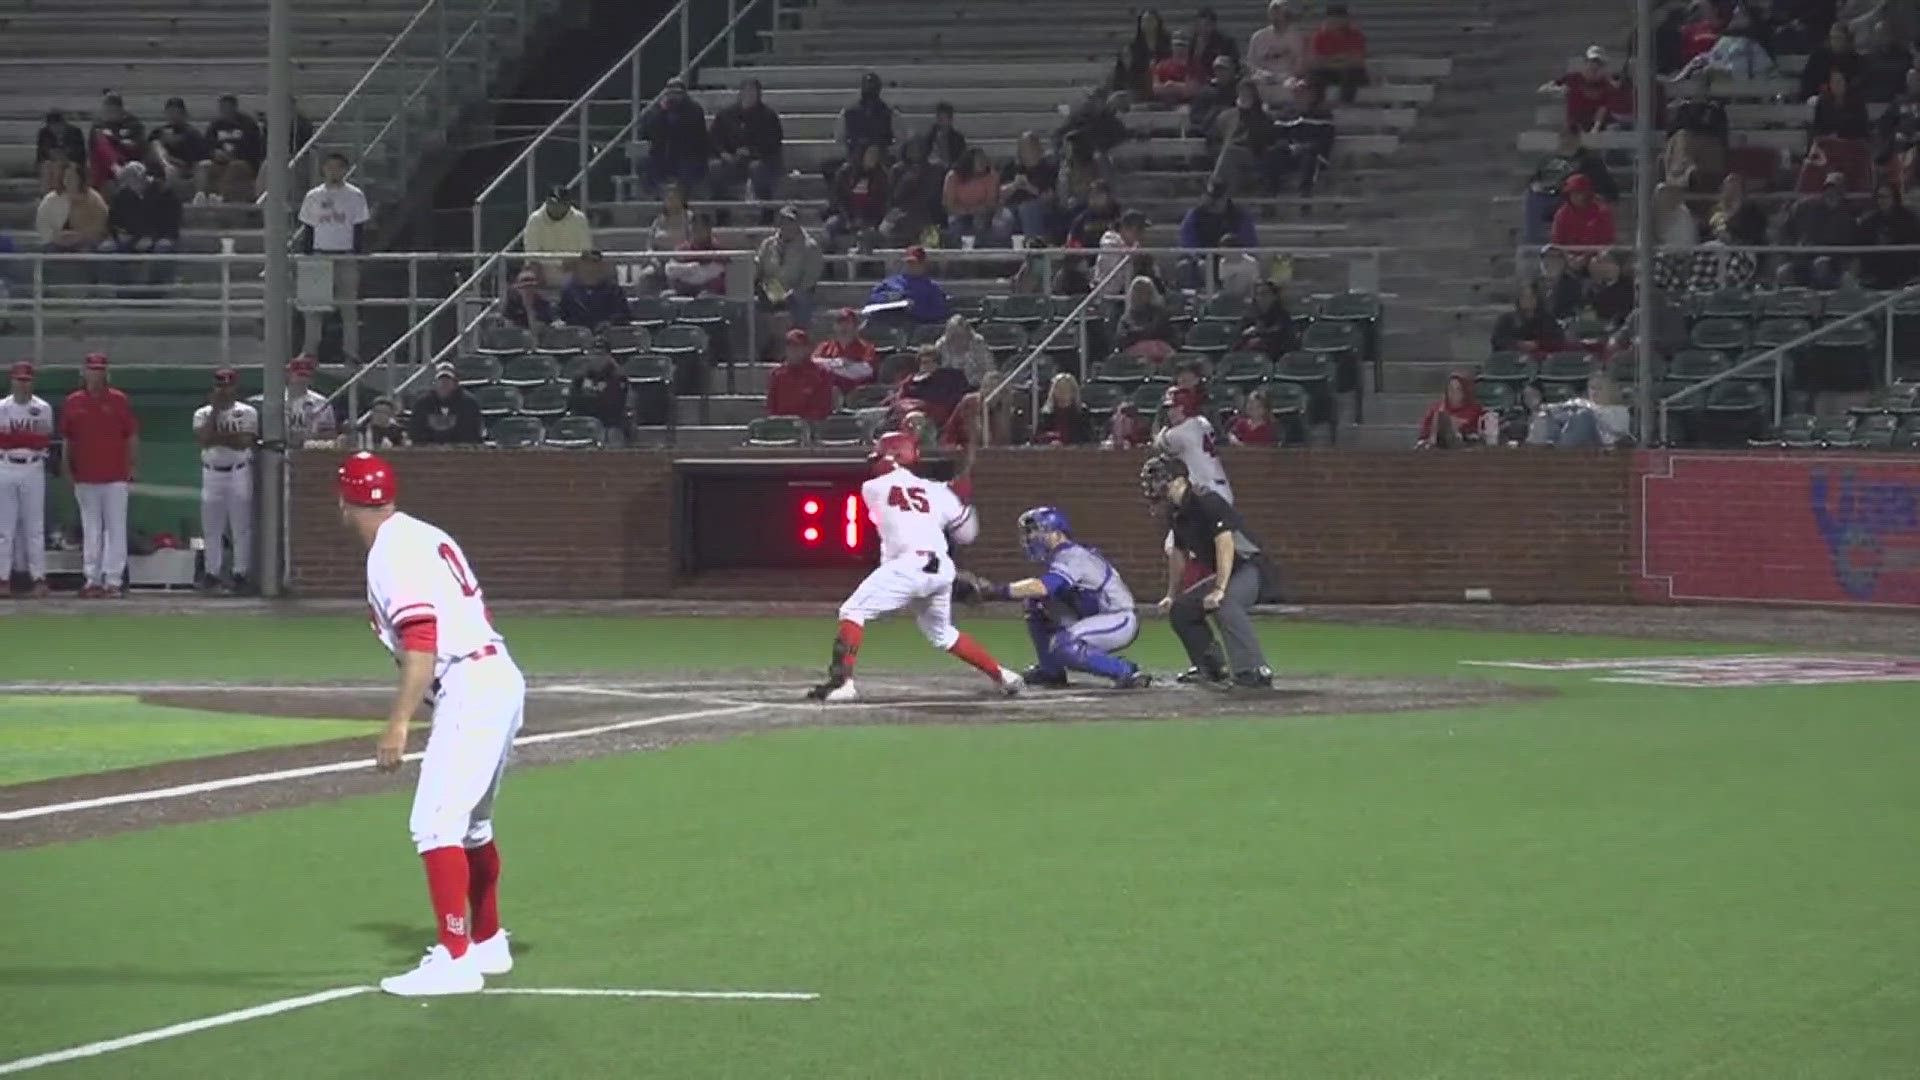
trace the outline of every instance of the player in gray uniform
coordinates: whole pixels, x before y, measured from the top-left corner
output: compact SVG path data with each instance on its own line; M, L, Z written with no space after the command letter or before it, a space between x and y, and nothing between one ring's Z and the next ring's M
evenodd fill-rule
M1055 507L1039 507L1027 511L1018 518L1023 549L1029 559L1046 567L1042 575L999 586L970 575L970 582L983 599L1014 599L1026 602L1026 620L1038 662L1023 675L1028 686L1067 687L1069 670L1104 676L1121 688L1145 688L1152 679L1131 662L1115 655L1135 641L1139 627L1133 596L1113 566L1098 551L1073 541L1067 517Z

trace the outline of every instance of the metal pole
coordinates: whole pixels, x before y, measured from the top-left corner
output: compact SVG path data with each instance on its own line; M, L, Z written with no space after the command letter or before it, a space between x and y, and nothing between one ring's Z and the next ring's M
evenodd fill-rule
M223 242L224 256L219 267L219 280L221 311L219 342L219 352L222 366L231 366L232 277L231 262L234 256L231 241Z
M679 29L679 63L676 73L685 72L687 68L690 55L690 5L683 3L679 7L680 18Z
M45 262L37 257L33 263L33 292L32 314L33 336L33 359L38 364L46 363L45 342L45 324L43 303L45 295Z
M418 309L420 282L419 284L419 258L408 258L408 327L417 326L419 319ZM415 335L410 346L411 351L410 362L417 367L424 361L421 350L422 341L420 335ZM389 362L387 368L390 390L393 365Z
M1639 435L1643 444L1650 441L1651 426L1649 413L1654 397L1654 316L1656 295L1654 285L1652 190L1655 183L1654 86L1653 14L1651 0L1637 0L1635 37L1636 214L1635 265L1638 320L1636 409Z
M734 29L727 29L726 34L726 61L729 68L735 66L736 54L735 50L737 34ZM727 26L731 28L738 16L737 7L738 0L727 0Z
M1894 329L1893 318L1893 309L1890 305L1886 312L1886 326L1884 334L1884 354L1885 374L1884 385L1891 386L1894 382L1894 370L1895 366L1893 333Z
M629 145L627 151L630 158L634 151L634 145L639 141L640 131L640 119L643 108L641 99L642 91L642 82L639 49L632 55L630 78L630 116L628 130ZM630 161L630 171L637 175L638 171L636 164Z
M589 99L581 104L578 127L578 174L580 178L579 190L575 194L577 202L583 209L588 205L590 186L591 151L590 140L591 135L590 120L592 101ZM534 208L529 208L530 215Z
M262 430L260 519L258 524L260 585L263 596L277 596L282 592L285 557L282 529L286 501L285 440L286 436L284 366L291 353L290 317L291 279L288 208L290 197L289 145L293 122L290 52L290 0L268 0L268 148L265 158L267 200L264 207L265 281L265 343Z

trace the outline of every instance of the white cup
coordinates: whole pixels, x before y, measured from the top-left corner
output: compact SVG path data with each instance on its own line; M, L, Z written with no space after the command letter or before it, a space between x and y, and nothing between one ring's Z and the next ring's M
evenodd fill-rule
M222 255L233 255L236 251L236 238L229 236L224 236L220 238L220 247Z
M975 248L976 238L971 235L963 235L961 238L962 250L972 251Z
M1025 235L1016 233L1011 235L1010 240L1011 246L1015 251L1024 250Z

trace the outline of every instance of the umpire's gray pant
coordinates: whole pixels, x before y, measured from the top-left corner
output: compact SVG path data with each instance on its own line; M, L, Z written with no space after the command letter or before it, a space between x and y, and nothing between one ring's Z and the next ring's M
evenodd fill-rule
M1267 665L1250 613L1261 591L1259 567L1244 561L1230 576L1222 604L1212 613L1205 611L1203 600L1215 588L1215 576L1210 574L1182 592L1175 600L1170 616L1174 631L1181 641L1192 664L1211 675L1258 672ZM1225 646L1225 658L1206 619L1210 613L1217 624Z

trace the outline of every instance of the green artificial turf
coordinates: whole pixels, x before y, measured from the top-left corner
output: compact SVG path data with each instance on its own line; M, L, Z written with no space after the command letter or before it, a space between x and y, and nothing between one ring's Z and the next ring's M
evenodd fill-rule
M484 1080L532 1077L1237 1078L1536 1080L1904 1077L1920 1062L1920 926L1913 917L1920 811L1911 686L1899 684L1699 690L1594 683L1588 675L1459 668L1461 659L1673 653L1675 646L1577 638L1274 626L1273 656L1291 670L1440 673L1550 685L1561 695L1449 712L1136 723L800 730L512 773L502 797L503 907L521 962L499 985L815 990L816 1004L742 1004L482 998L422 1004L365 996L26 1074L59 1078L243 1076ZM408 965L428 938L424 890L398 793L0 855L0 1061L374 978ZM513 620L515 651L536 670L682 667L711 647L707 665L813 663L827 631L819 621ZM319 672L374 647L326 621L295 625ZM863 664L936 663L907 631L881 632ZM198 649L193 677L246 677ZM1018 624L980 624L997 647L1020 640ZM1143 651L1157 663L1172 657L1152 626Z
M0 785L147 765L166 761L371 734L375 727L364 721L273 718L201 711L144 704L131 695L70 696L0 695Z

